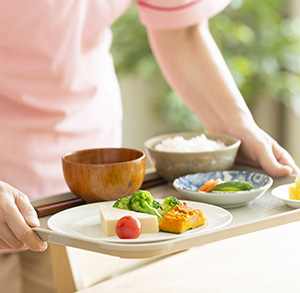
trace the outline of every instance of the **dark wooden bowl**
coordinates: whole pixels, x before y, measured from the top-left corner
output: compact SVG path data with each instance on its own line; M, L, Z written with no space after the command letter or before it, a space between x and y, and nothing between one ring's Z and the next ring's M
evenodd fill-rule
M82 150L65 154L62 158L63 171L66 183L74 195L88 202L115 200L131 194L140 188L144 180L146 164L146 156L142 151L124 148L100 148L98 149L92 149Z

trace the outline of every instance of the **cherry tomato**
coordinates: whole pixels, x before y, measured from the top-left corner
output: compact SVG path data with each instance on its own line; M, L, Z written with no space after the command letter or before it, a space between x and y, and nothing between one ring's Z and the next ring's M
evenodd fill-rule
M142 227L140 222L137 218L128 215L121 218L117 222L115 227L115 231L117 235L120 239L135 239L139 237L141 233L142 229Z

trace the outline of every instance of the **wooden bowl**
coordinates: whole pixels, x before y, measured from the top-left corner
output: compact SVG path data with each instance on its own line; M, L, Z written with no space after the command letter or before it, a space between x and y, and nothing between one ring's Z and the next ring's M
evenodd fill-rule
M143 182L145 174L146 162L146 156L142 151L124 148L100 148L98 149L90 149L77 151L68 153L62 156L62 163L65 180L73 194L87 202L114 200L130 195L134 192L139 189Z

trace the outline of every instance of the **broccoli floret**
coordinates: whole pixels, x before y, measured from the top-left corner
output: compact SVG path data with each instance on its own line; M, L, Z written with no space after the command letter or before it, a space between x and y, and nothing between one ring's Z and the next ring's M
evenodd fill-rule
M165 198L161 205L161 207L157 210L161 216L163 216L170 211L177 205L181 204L181 203L177 198L173 196L168 196L170 197Z
M113 205L113 207L121 209L130 210L131 210L130 204L131 196L126 196L126 197L118 199Z
M157 201L153 199L153 204L152 205L155 209L159 209L161 206L160 202ZM299 177L300 179L300 176Z
M153 198L149 191L139 190L135 192L134 192L132 196L131 197L130 204L131 210L138 212L146 213L149 214L156 215L159 222L162 218L162 217L153 206Z

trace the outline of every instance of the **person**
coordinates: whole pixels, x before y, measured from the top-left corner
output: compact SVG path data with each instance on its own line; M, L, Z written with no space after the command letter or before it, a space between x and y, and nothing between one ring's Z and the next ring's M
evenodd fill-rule
M34 210L30 204L31 200L67 191L61 169L60 156L68 151L96 147L121 147L122 108L120 91L110 50L112 36L109 26L132 5L133 0L55 1L51 0L35 1L0 0L0 150L0 247L3 251L0 257L0 287L5 292L53 292L53 286L40 276L49 266L47 246L30 228L39 224ZM223 59L209 31L208 20L228 6L230 0L137 0L141 23L146 26L150 44L156 59L167 81L199 118L208 131L225 133L240 138L242 142L237 161L260 167L272 176L284 176L300 172L290 154L256 124ZM19 285L22 289L12 291L9 286L16 285L9 277L12 272L20 271L26 265L27 282L31 281L31 286ZM28 276L31 271L35 278Z

